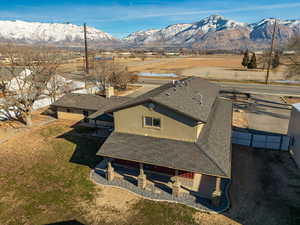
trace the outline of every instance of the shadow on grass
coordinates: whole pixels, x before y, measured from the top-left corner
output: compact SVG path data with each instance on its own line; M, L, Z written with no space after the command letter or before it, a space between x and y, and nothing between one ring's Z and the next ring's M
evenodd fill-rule
M78 134L75 130L71 130L71 131L62 135L58 137L69 141L75 144L76 147L74 152L70 159L70 162L82 165L87 166L92 169L94 169L97 164L102 160L102 157L96 155L99 149L106 139L106 138L93 137L88 135L85 136L84 134Z
M86 225L76 220L71 220L69 221L58 222L47 224L44 225Z

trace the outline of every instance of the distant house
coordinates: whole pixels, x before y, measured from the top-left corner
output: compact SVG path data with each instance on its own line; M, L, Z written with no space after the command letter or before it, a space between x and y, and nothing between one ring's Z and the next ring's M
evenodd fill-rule
M99 150L97 155L104 157L107 163L106 175L109 183L118 177L118 170L124 167L131 177L136 177L138 187L144 189L148 185L147 176L151 176L151 182L162 183L171 187L174 196L179 196L183 193L188 193L192 192L197 195L218 202L222 194L221 181L231 179L231 139L232 103L220 97L218 86L200 78L192 77L179 81L166 84L116 107L105 107L103 111L99 110L98 114L108 113L113 115L115 128L113 132Z
M165 52L164 54L167 56L178 56L181 54L177 52Z
M288 131L288 135L292 138L292 142L290 147L290 151L293 158L297 164L300 169L300 103L299 103L292 105L292 108L289 125Z

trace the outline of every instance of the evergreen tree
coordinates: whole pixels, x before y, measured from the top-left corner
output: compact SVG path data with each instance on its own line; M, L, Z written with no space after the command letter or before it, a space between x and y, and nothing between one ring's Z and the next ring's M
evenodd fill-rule
M242 65L245 67L247 67L249 63L249 51L248 50L244 52L244 56L242 61Z
M253 53L250 61L248 65L248 69L256 69L257 67L256 57L255 53Z
M279 66L280 64L280 57L278 52L276 52L274 58L272 60L272 68L275 68Z

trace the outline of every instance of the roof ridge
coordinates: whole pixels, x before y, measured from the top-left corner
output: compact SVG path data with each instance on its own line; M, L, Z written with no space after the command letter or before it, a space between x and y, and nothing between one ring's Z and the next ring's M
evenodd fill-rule
M197 141L200 140L207 138L206 137L206 136L212 128L213 127L208 124L211 124L213 120L215 115L217 111L217 108L220 103L220 101L225 101L229 102L231 101L224 99L219 98L221 97L217 97L213 105L210 113L210 117L209 117L206 125L204 125L208 127L204 127L205 131L204 129L200 134L196 143L197 147L207 155L218 168L225 174L227 174L226 169L222 167L220 167L218 162L216 162L215 158L213 155L209 154L209 151L205 151L201 145L202 144ZM232 120L232 116L231 115L231 119L230 122Z
M202 150L202 148L195 142L196 147L206 156L207 156L207 158L221 171L226 177L226 172L214 161L216 160L211 159L213 158L209 156L206 151Z

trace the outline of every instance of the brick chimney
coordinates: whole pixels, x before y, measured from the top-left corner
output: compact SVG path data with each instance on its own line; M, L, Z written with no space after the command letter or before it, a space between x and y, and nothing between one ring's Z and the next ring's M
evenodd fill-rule
M109 85L110 86L106 86L105 90L105 94L106 98L110 98L110 97L114 96L114 87L112 87Z

